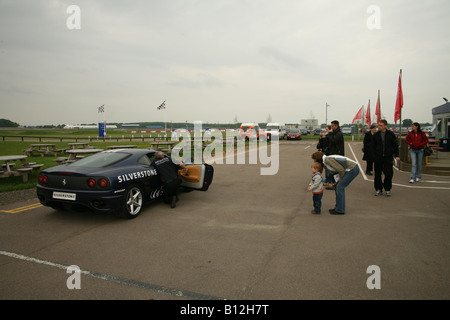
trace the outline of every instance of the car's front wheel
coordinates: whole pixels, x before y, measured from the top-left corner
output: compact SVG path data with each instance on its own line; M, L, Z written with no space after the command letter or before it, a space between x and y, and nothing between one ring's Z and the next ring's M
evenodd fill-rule
M128 186L125 192L122 204L122 208L119 212L119 215L125 218L131 219L137 217L141 212L144 201L144 196L141 187L135 184Z

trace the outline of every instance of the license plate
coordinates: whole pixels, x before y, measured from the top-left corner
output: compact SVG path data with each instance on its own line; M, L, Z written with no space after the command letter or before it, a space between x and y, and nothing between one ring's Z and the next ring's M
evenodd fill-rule
M75 201L76 199L76 194L74 193L55 192L54 192L53 193L53 198L56 199L68 200Z

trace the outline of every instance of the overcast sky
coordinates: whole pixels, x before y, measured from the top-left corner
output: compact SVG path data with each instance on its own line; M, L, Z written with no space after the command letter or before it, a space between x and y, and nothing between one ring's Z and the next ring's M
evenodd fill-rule
M369 100L373 114L380 89L382 114L392 124L400 68L403 74L404 105L402 118L422 122L432 122L431 109L444 103L443 97L450 99L450 0L419 0L344 0L146 0L62 1L54 0L0 0L0 117L25 125L96 123L104 118L108 122L172 121L176 122L193 121L232 123L236 119L240 122L265 122L270 116L274 122L297 123L306 118L315 118L324 124L328 102L328 122L336 119L343 123L350 123L361 106L367 107ZM68 29L67 21L75 23L74 12L66 13L72 3L80 8L80 29ZM380 8L379 14L368 9L372 4ZM98 113L98 107L105 104L105 114ZM156 110L165 99L166 110Z

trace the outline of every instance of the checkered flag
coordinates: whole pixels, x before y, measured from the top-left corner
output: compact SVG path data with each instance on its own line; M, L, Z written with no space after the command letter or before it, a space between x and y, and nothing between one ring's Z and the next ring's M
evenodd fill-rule
M158 110L165 109L165 102L167 101L164 101L161 105L157 107Z
M103 113L105 111L104 106L105 105L103 105L99 107L98 110L99 113Z

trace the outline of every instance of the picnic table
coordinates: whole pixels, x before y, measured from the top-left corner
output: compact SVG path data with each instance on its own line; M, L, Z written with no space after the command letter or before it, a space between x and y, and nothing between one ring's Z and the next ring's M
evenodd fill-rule
M78 148L80 149L73 149L67 150L65 151L69 154L68 161L75 161L77 160L77 156L81 155L92 154L97 153L103 151L103 149L84 149Z
M135 148L138 146L136 145L125 145L119 146L119 145L117 146L108 146L107 149L121 149L125 148L126 149Z
M49 154L56 155L61 152L65 150L63 149L56 149L56 145L54 144L31 144L28 149L23 150L27 156L31 156L35 154L39 154L42 156Z
M172 146L179 142L171 141L156 141L150 143L151 149L153 149L161 151L167 151L167 152L171 151L172 148ZM167 149L164 149L159 146L166 145L167 147Z
M84 149L89 148L89 142L78 142L74 143L68 143L69 148L71 149L82 148Z
M60 164L65 164L74 162L84 157L84 155L97 153L103 151L103 149L99 149L87 148L86 149L82 148L77 148L73 149L69 149L65 151L70 155L67 157L61 157L56 159L55 161L57 161L59 165Z
M44 165L42 164L28 163L26 155L10 155L6 156L0 156L0 162L6 162L1 166L0 173L0 178L4 178L22 175L23 182L28 182L28 174L33 170L37 171ZM15 167L16 161L20 160L22 163L22 167Z

